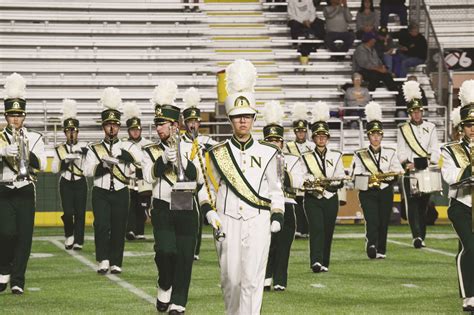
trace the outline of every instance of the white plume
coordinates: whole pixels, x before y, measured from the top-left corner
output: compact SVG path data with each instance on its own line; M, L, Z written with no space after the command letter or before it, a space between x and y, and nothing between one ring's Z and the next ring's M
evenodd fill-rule
M62 104L62 119L63 121L70 118L76 119L77 115L77 103L75 100L69 99L63 99Z
M186 107L198 107L199 104L201 100L201 97L199 92L198 89L194 88L195 87L191 87L185 91L183 98L183 100L186 105Z
M140 110L136 102L134 101L130 102L124 102L123 105L123 112L125 120L126 120L130 119L134 117L139 118L140 116Z
M453 127L457 127L461 122L461 118L460 111L461 107L457 107L453 109L451 113L451 119L453 126Z
M308 109L305 103L301 102L296 102L293 106L292 111L293 119L294 121L301 120L308 120Z
M467 80L462 83L462 84L459 90L459 99L461 102L461 106L464 106L474 102L474 80Z
M313 110L313 114L314 122L318 121L322 121L326 122L330 117L330 111L328 106L326 102L319 101L314 105Z
M254 88L256 84L257 75L257 71L254 65L250 61L242 59L238 59L231 64L227 66L226 71L226 88L228 95L233 94L237 92L254 92Z
M113 109L118 110L119 107L122 101L120 94L120 90L116 88L112 87L108 87L103 90L102 96L99 102L103 105L102 106L108 109Z
M176 98L176 96L178 92L178 88L175 82L170 80L163 80L159 82L158 86L156 86L153 92L153 96L152 101L154 104L165 105L174 105L174 102Z
M382 112L381 108L379 104L373 101L370 101L365 107L365 114L368 122L375 120L381 121L382 119Z
M25 99L26 95L26 80L19 74L15 72L6 78L6 81L4 86L5 88L5 92L4 90L5 95L4 99L9 99L18 98Z
M408 102L412 101L414 99L421 99L422 97L421 91L420 88L420 84L416 81L406 81L403 85L403 90L405 101Z
M284 112L282 106L281 108L280 102L275 100L272 100L265 103L263 111L263 117L267 125L272 124L276 124L281 125L282 120L284 116Z

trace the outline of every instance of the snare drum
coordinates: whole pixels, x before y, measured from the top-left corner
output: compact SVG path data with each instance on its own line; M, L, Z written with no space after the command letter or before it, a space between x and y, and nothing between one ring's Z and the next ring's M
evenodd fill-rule
M410 188L412 194L427 193L437 192L442 191L441 170L436 166L434 167L430 167L424 170L415 171L410 179Z
M369 180L370 175L365 175L359 174L361 175L355 175L354 184L354 188L361 191L365 191L368 190Z

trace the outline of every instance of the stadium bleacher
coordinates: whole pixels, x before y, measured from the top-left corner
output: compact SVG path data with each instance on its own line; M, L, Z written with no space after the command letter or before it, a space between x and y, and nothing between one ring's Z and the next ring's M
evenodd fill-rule
M181 91L177 104L182 105L181 95L187 87L197 86L202 94L204 112L214 113L216 109L216 73L236 58L245 58L254 62L259 72L256 94L259 109L266 100L276 99L282 102L286 113L285 124L289 127L291 120L290 108L295 101L305 101L310 105L319 100L325 100L335 112L342 105L343 93L340 87L350 81L352 48L344 61L329 61L330 57L340 54L321 49L312 54L309 65L299 65L297 52L291 47L286 13L268 12L268 4L257 1L241 3L209 2L199 4L201 13L182 13L183 4L179 0L129 2L116 0L60 1L21 0L0 2L0 82L2 86L6 75L16 71L25 76L28 82L28 124L43 131L50 149L62 133L57 134L61 100L66 97L78 99L83 140L91 141L101 136L98 126L99 110L96 104L104 87L113 86L120 87L124 101L136 100L144 114L143 122L151 124L153 108L149 101L153 88L161 78L175 79ZM420 66L414 70L427 94L430 104L428 118L438 125L440 140L445 140L445 111L435 101L429 78ZM387 122L386 142L395 142L394 93L380 87L371 96L384 107L384 118ZM360 135L352 130L341 129L334 134L332 144L349 153L360 146ZM350 0L349 5L354 17L360 1ZM388 27L394 30L398 29L398 24L391 22ZM263 120L257 120L257 133L263 125ZM292 138L292 131L288 128L288 136Z

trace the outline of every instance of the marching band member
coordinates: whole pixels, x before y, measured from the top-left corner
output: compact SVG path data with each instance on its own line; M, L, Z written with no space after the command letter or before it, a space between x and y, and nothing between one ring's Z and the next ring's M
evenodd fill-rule
M368 148L361 149L355 152L352 165L353 175L369 175L368 189L359 192L359 199L364 215L366 227L366 250L367 256L371 259L382 259L386 258L386 248L388 228L393 204L393 184L395 183L397 174L401 173L403 169L396 156L395 150L381 145L383 137L382 112L379 104L370 101L365 108L365 113L367 117L366 131L370 144Z
M306 104L302 102L296 102L292 109L293 123L293 129L295 136L295 140L286 142L285 151L295 155L300 156L305 152L314 150L315 146L313 142L307 140L308 118L308 109ZM296 214L296 237L307 237L308 233L308 221L305 214L303 205L304 203L304 192L300 191L297 191L296 201L297 203L295 212Z
M0 292L5 291L9 282L12 294L23 294L25 283L25 274L31 250L35 211L35 172L44 171L46 167L46 158L42 134L29 130L23 126L26 115L26 81L21 75L14 73L6 78L4 103L7 126L0 134L1 181L0 188Z
M196 166L184 153L184 143L176 141L177 136L179 140L179 127L180 109L174 105L177 87L174 82L166 80L161 82L155 89L152 101L155 103L155 116L154 121L161 143L153 143L144 147L143 167L144 179L153 185L153 206L151 212L155 245L155 261L158 271L158 285L156 307L159 312L169 311L169 314L184 314L188 298L198 226L198 216L196 206L191 204L190 209L182 210L171 210L172 194L173 188L177 182L177 170L180 159L185 176L192 181L196 180L198 175ZM181 157L177 157L179 152Z
M400 124L397 133L397 155L399 160L406 171L406 176L403 177L402 193L408 220L412 234L413 240L413 246L418 249L425 246L426 228L426 219L427 209L430 198L430 193L422 193L412 194L410 187L410 175L415 170L422 170L428 168L429 164L437 165L439 158L439 149L436 128L434 124L423 120L423 107L421 99L422 95L420 88L419 83L415 81L406 81L403 86L403 91L407 106L407 111L411 121Z
M311 126L313 140L316 145L316 149L302 154L302 161L306 177L309 178L309 183L317 183L317 180L321 180L334 178L335 180L315 185L314 190L306 191L304 199L304 207L309 226L310 250L310 266L313 272L317 273L322 272L328 272L332 240L339 207L338 191L343 185L343 179L345 175L341 152L327 147L330 136L329 126L327 122L329 118L329 108L325 102L318 102L313 110L315 117L315 121Z
M147 215L147 212L150 207L151 201L151 185L144 180L141 166L138 162L134 164L131 164L129 169L131 174L129 174L131 178L129 187L130 193L130 203L127 224L127 229L126 238L129 240L145 240L144 232ZM146 145L152 142L142 137L142 130L139 106L134 102L124 102L123 107L123 111L128 133L128 139L123 139L123 141L132 143L141 150Z
M99 264L97 272L103 275L109 271L114 274L120 274L122 270L123 255L129 200L129 179L126 175L129 171L130 165L134 163L140 163L142 156L140 149L132 143L122 141L117 137L120 127L121 113L118 108L121 103L120 90L110 87L104 90L100 102L104 108L101 114L102 126L105 136L103 140L89 145L83 174L94 179L94 185L92 191L92 205L94 216L94 231L96 260Z
M193 143L196 137L201 151L200 155L205 156L205 152L213 145L218 143L208 136L199 134L199 130L201 122L201 113L198 107L201 98L198 89L192 87L187 89L184 95L183 100L186 106L186 107L183 111L183 118L186 131L182 137L183 150L189 159L193 147ZM194 259L199 260L200 249L201 245L202 231L204 220L200 206L197 200L197 196L195 196L195 201L197 206L199 218L198 223L199 221L198 231ZM195 165L200 169L199 164Z
M303 170L299 160L299 156L289 153L285 153L281 152L284 145L284 128L281 123L284 113L283 109L278 101L270 101L265 104L264 115L266 125L263 129L264 141L276 145L280 151L277 156L277 172L279 183L284 191L285 199L285 208L283 226L280 232L272 234L268 260L266 269L265 284L265 290L270 290L273 281L273 287L275 291L283 291L287 288L288 272L288 266L291 246L293 241L296 227L295 217L296 193L296 189L302 186Z
M223 292L226 314L259 314L261 309L266 265L272 233L279 232L283 223L284 205L283 191L278 184L276 155L279 151L272 145L255 141L251 134L256 114L255 101L253 93L257 74L253 64L245 60L236 60L226 68L227 89L228 95L225 102L225 108L233 129L233 137L214 146L208 151L211 160L209 169L217 184L217 195L215 201L217 212L212 209L210 202L201 205L209 223L216 229L220 229L227 237L216 244L221 272L221 288Z
M55 153L52 164L52 173L60 173L59 188L63 213L61 218L64 224L65 242L65 249L81 250L84 242L85 215L86 211L87 195L88 188L86 179L83 173L84 164L87 151L87 143L78 141L79 125L79 120L77 120L77 105L75 100L65 99L63 102L63 130L66 137L66 142L62 143L55 147Z
M456 262L460 295L463 300L463 311L474 312L474 252L473 211L472 197L474 193L472 186L473 152L474 148L472 144L474 140L474 80L464 81L460 89L459 96L462 106L460 112L461 120L460 124L463 130L464 136L461 140L453 143L449 143L443 146L441 151L443 160L442 175L447 184L451 185L465 179L471 178L470 185L460 187L456 188L450 187L449 191L450 203L448 210L448 216L459 238L459 251L456 257Z

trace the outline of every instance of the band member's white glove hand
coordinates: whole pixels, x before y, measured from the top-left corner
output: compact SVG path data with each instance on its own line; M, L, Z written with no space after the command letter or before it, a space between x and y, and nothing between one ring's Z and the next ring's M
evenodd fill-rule
M72 150L71 150L73 153L82 154L82 147L80 145L76 144L72 146Z
M5 156L10 156L8 157L16 156L18 155L19 149L17 144L10 144L0 150L0 155Z
M273 221L271 224L271 233L276 233L280 231L281 230L281 226L280 222L276 221Z
M209 211L208 211L206 215L206 218L208 222L213 228L217 230L217 229L222 228L222 226L220 218L217 212L213 210Z
M171 148L167 148L164 153L162 157L163 157L163 161L166 165L169 162L173 164L176 162L177 158L177 154L176 150Z

